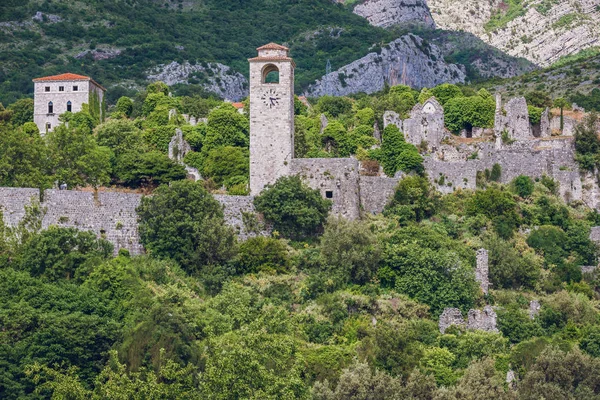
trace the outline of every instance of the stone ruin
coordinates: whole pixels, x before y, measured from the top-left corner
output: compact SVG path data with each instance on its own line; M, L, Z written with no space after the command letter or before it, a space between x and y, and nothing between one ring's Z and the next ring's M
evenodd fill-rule
M177 128L175 134L172 138L169 144L168 149L168 154L169 158L178 163L182 165L185 155L191 151L191 147L188 142L183 139L183 133L181 129Z
M197 181L202 179L200 172L195 168L188 166L184 163L184 158L186 154L192 151L190 144L183 138L183 133L181 129L177 128L175 134L172 138L169 144L168 149L168 155L170 159L185 167L187 173L188 179L193 179L191 180Z
M420 146L426 142L429 151L436 151L440 145L445 136L449 134L446 130L444 123L444 113L443 108L436 99L432 97L423 104L418 103L413 108L408 119L402 121L399 115L391 110L384 113L384 128L391 124L396 125L405 135L406 141L416 146Z
M476 256L476 264L475 277L476 281L480 283L480 287L483 293L486 295L488 294L490 284L488 275L489 273L488 258L488 251L482 248L477 251Z
M533 138L533 135L529 118L527 103L524 97L513 98L502 108L500 95L496 97L495 130L496 138L501 140L504 132L508 133L508 138L515 140L527 140Z
M529 317L532 321L538 315L541 309L541 306L538 300L531 300L530 302L528 311Z
M446 308L440 316L439 319L439 327L440 333L444 334L449 327L453 325L471 330L479 330L496 333L499 332L497 328L497 315L491 306L487 305L483 310L477 310L473 309L469 310L466 322L460 310L456 308Z

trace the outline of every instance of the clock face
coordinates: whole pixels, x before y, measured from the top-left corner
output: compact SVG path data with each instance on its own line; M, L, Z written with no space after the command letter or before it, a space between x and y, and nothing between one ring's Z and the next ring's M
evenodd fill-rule
M280 105L281 97L274 88L271 88L266 91L262 94L261 99L262 100L264 105L269 108L275 108Z

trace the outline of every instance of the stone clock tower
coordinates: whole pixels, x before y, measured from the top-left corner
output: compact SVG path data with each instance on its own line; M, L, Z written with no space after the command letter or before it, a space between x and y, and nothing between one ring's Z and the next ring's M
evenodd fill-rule
M273 43L258 48L258 56L249 60L250 67L250 195L258 195L266 185L274 183L279 177L290 175L294 148L294 72L295 64L289 56L289 48Z

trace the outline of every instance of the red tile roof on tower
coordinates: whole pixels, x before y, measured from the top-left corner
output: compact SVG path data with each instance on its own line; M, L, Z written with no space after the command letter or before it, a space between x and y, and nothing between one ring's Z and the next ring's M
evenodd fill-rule
M86 76L70 73L65 73L58 75L50 76L33 79L33 82L39 82L62 81L90 81L100 88L104 91L106 91L106 89L96 82L91 78Z
M86 76L74 74L72 73L65 73L63 74L57 75L44 77L33 79L34 82L39 81L63 81L84 80L91 80L91 78Z
M244 103L240 102L235 102L231 104L233 105L233 107L237 108L235 109L240 109L244 108Z
M272 42L270 43L265 45L258 48L257 49L258 51L263 50L284 50L288 51L290 49L286 47Z

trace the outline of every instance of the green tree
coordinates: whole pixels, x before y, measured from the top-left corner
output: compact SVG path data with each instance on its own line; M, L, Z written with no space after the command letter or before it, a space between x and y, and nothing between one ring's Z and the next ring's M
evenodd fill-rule
M142 141L142 131L136 126L134 122L127 120L120 119L118 120L110 120L96 127L95 132L97 143L101 146L105 146L109 148L118 156L123 153L138 148L143 148Z
M133 151L124 153L117 157L114 169L115 178L127 186L135 188L140 187L155 187L162 184L167 184L174 181L185 179L187 175L185 168L172 160L165 154L155 150L154 151L142 152Z
M321 255L325 264L329 266L346 281L361 284L369 282L378 269L382 251L376 236L365 223L330 217L327 221L324 232L321 238Z
M403 133L394 125L390 124L384 130L380 155L378 158L382 165L385 173L389 176L394 176L397 171L411 172L413 171L419 173L423 172L422 158L418 152L417 148L413 145L405 141Z
M21 126L28 122L33 122L34 107L34 103L33 99L26 98L28 99L20 99L8 107L12 112L11 123L15 126Z
M89 184L95 187L110 182L110 166L111 153L109 149L102 146L98 146L93 136L84 130L60 125L45 137L47 144L54 174L59 182L64 182L70 187L82 186Z
M533 192L534 188L534 184L533 180L529 177L524 175L520 175L513 180L512 185L517 195L523 198L529 198Z
M138 213L140 220L139 229L141 241L150 252L161 258L171 258L177 261L189 272L199 270L201 266L224 262L232 258L235 253L236 241L232 229L224 223L222 207L200 184L184 180L172 182L170 186L162 185L154 193L153 197L144 197L138 209Z
M493 100L489 98L483 98L479 96L473 96L471 97L455 97L448 100L444 105L444 112L445 124L452 132L457 133L464 129L468 130L477 127L488 128L493 126L495 113L495 104Z
M598 159L600 152L600 139L597 134L597 126L598 116L594 111L584 118L584 120L576 126L574 135L575 139L576 159L582 169L593 170L598 163Z
M97 239L95 233L79 231L73 228L52 227L35 235L23 246L18 257L19 268L27 271L33 276L42 276L50 280L82 278L87 275L93 266L108 258L112 254L113 248L111 243L102 239Z
M432 216L436 211L439 205L439 195L431 185L426 177L416 176L407 176L400 181L394 193L394 197L384 210L384 215L390 216L393 215L399 218L403 221L408 221L412 220L419 221Z
M494 288L516 289L525 288L533 288L540 277L541 267L539 258L532 254L531 248L526 251L517 248L516 244L502 239L495 235L491 235L484 241L484 247L489 251L489 272L490 280Z
M248 180L249 168L249 155L247 150L239 147L227 146L215 148L209 151L206 158L203 163L203 167L202 172L204 177L211 178L219 185L234 177L242 177Z
M289 263L288 249L283 241L273 238L269 238L261 236L257 236L249 239L240 244L239 252L236 258L236 263L239 267L241 273L255 273L264 270L268 271L272 270L280 272L286 272Z
M116 106L116 108L115 106L116 111L121 113L125 116L129 118L131 115L133 111L134 106L133 101L131 98L124 96L118 99Z
M273 185L268 185L261 194L254 199L254 204L258 212L262 213L267 221L273 224L274 229L286 237L294 239L301 239L316 234L321 230L331 206L331 202L323 198L318 190L314 190L304 185L298 176L280 177Z
M5 126L0 128L0 185L5 186L47 188L51 187L53 180L47 146L37 130L37 126L35 126L35 132L30 132L25 124L22 128L16 129Z
M463 94L460 88L454 84L444 83L433 88L431 91L436 98L440 103L440 104L444 105L450 100L459 97L463 97Z
M352 103L349 99L344 97L323 96L319 98L316 106L317 112L325 114L330 117L336 118L343 114L347 114L351 111L352 107Z
M208 117L207 130L205 138L203 142L203 151L206 155L212 149L223 146L227 146L248 147L249 143L249 122L247 118L239 113L231 104L226 104L211 111Z
M423 104L429 99L432 97L436 97L435 96L431 90L427 88L423 88L420 93L418 98L418 102L422 104Z

